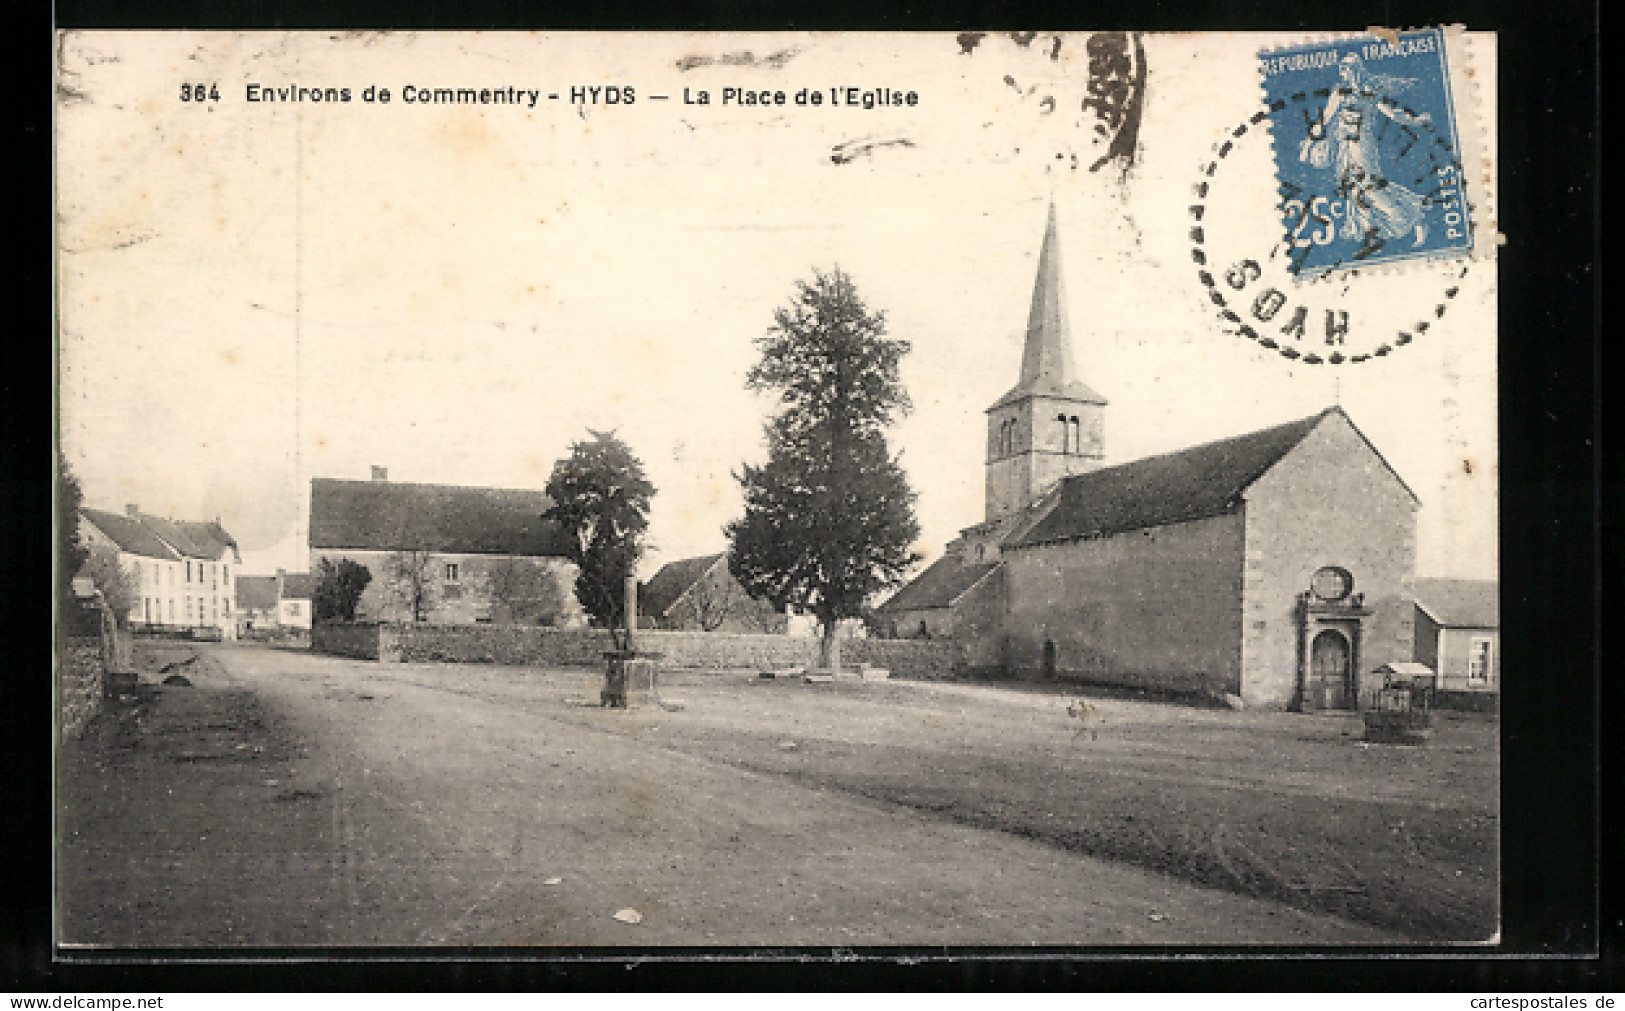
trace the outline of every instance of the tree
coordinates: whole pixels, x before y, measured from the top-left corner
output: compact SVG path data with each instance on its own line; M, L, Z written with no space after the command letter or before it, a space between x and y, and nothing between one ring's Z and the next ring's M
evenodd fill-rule
M859 615L870 596L898 583L919 557L910 549L920 532L913 510L915 496L897 459L888 452L884 429L912 407L899 378L899 362L910 346L906 341L886 338L884 313L868 311L849 277L837 268L830 274L815 271L813 282L799 281L792 303L776 310L769 333L756 341L762 357L746 376L748 390L777 393L780 412L767 423L768 462L762 467L747 465L737 475L745 497L745 515L725 528L732 543L729 569L751 595L764 598L780 611L788 604L812 611L822 626L820 662L826 669L839 667L838 621Z
M81 612L72 592L72 580L78 574L88 558L88 551L79 537L80 511L83 499L82 490L65 457L59 451L57 461L56 506L58 615L64 622L76 622Z
M419 549L409 549L392 553L386 560L386 576L389 593L393 599L408 610L416 623L426 621L430 610L438 600L439 583L436 558L430 551Z
M548 626L556 624L566 611L566 601L552 571L539 560L527 558L505 557L497 560L489 568L485 577L487 593L502 609L507 620L512 623Z
M319 563L313 603L315 620L319 622L336 620L354 621L356 609L365 590L373 578L370 569L352 559L341 559L336 565L331 559L323 558Z
M128 625L131 610L135 607L138 597L139 576L132 568L121 563L117 550L104 544L90 549L79 574L90 577L120 628Z
M624 626L624 580L632 574L644 548L642 539L647 529L650 501L657 491L645 476L641 462L613 432L590 431L591 440L573 443L570 457L556 462L545 490L554 504L543 517L558 524L568 537L567 554L578 568L575 589L578 600L595 625L615 630Z

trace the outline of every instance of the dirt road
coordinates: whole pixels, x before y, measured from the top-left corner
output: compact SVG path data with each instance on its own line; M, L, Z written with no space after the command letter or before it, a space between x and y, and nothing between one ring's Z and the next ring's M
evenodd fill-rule
M902 804L683 747L682 727L699 725L729 699L696 689L680 711L609 712L595 708L592 676L569 672L363 663L264 648L220 647L189 669L190 687L143 687L142 702L60 756L59 889L63 943L117 946L296 945L777 946L1379 943L1393 939L1372 928L1080 855L1011 832L968 825ZM820 745L814 727L803 738L769 725L757 745L787 761Z

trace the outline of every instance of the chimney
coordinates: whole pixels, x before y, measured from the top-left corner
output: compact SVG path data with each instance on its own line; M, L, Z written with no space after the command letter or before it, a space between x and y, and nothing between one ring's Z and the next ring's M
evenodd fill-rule
M375 465L371 466L371 480L381 482L388 480L387 472L387 468Z
M127 516L133 518L138 516L139 512L139 508L137 504L133 503L127 503L125 507Z
M285 576L285 569L278 567L276 570L276 577L277 596L280 601L283 595L283 588Z

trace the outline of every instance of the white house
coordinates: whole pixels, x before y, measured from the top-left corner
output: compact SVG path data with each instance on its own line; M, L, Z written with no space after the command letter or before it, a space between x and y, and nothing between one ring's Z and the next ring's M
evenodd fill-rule
M186 631L217 630L222 638L235 638L233 567L241 564L237 544L216 518L213 522L178 521L144 514L132 503L123 514L88 508L81 509L80 535L87 548L109 547L117 552L119 561L134 576L133 603L128 616L131 626L155 630Z

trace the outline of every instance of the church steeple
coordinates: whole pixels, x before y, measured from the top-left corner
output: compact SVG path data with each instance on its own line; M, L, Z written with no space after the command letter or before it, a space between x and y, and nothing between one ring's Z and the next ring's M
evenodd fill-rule
M989 435L987 465L987 520L992 520L1019 509L1044 493L1061 478L1099 467L1103 456L1102 427L1105 400L1077 378L1074 367L1060 252L1056 208L1051 201L1031 301L1019 381L989 409Z
M1029 314L1019 381L995 406L1007 403L1024 396L1042 395L1057 396L1103 405L1107 402L1075 377L1059 242L1056 208L1052 200L1049 209Z

